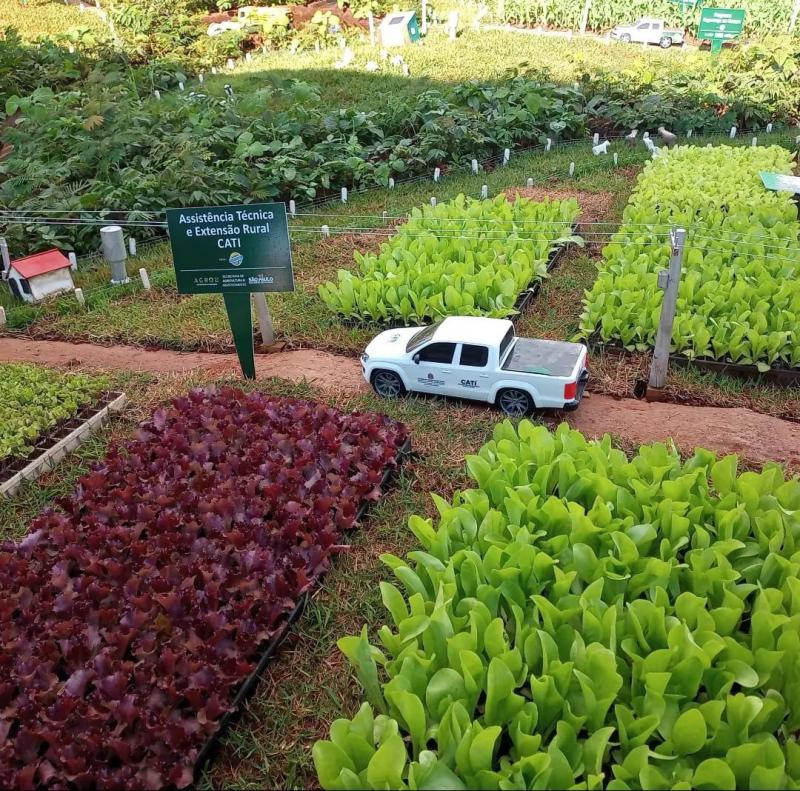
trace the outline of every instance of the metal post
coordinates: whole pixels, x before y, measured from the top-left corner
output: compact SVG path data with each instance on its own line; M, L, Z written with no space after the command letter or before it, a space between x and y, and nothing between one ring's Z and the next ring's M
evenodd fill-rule
M582 35L585 34L588 22L589 11L593 0L586 0L582 13L580 24L580 32Z
M0 260L2 261L2 265L0 269L0 273L3 279L7 279L11 264L9 251L7 242L5 238L0 238Z
M149 277L147 272L145 268L139 268L139 274L144 290L151 290L151 285Z
M788 33L791 34L794 30L798 17L800 14L800 0L796 0L795 3L790 20L788 29Z
M101 242L103 255L110 264L112 276L111 280L112 284L123 284L129 282L125 263L127 256L123 231L120 226L113 225L101 228Z
M648 384L648 399L651 395L651 389L661 390L666 383L673 326L676 309L686 237L686 229L678 228L671 232L671 252L668 272L659 273L659 286L665 289L656 341Z
M254 300L263 345L268 347L274 345L274 332L270 313L265 294L260 292L253 293L253 302Z

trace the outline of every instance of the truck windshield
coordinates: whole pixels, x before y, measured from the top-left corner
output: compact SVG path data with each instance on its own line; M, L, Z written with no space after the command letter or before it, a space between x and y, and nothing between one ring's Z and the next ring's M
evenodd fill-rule
M435 333L440 326L442 322L441 320L433 324L423 328L413 335L406 345L406 352L411 352L418 348L425 343L432 339Z

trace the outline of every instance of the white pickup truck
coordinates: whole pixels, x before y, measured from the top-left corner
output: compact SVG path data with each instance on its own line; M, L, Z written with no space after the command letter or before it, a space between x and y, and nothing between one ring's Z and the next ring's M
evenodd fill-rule
M558 341L518 338L510 320L475 317L449 317L430 326L395 329L383 332L372 340L361 357L363 375L380 396L395 398L412 391L464 398L496 404L507 416L520 417L537 408L577 409L588 379L588 353L585 345Z
M629 25L621 25L614 28L610 33L611 37L620 41L629 43L633 42L637 43L656 44L665 49L675 45L682 45L684 41L684 31L675 29L667 29L662 19L643 17Z

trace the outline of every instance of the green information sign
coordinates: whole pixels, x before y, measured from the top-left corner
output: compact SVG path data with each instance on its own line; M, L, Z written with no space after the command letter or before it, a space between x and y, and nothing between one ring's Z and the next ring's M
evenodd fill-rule
M248 378L255 378L252 317L250 295L254 292L285 292L294 290L290 242L285 206L281 203L270 203L178 209L168 209L166 213L176 276L177 290L182 294L219 293L223 295L243 373Z
M717 53L721 50L723 42L735 39L741 35L744 27L745 9L709 8L702 8L700 22L698 30L698 39L703 40L710 40L712 53Z

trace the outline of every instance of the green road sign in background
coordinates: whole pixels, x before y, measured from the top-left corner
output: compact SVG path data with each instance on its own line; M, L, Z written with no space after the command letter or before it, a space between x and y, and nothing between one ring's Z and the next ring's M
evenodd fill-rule
M700 22L698 30L698 38L702 40L709 40L711 44L711 51L716 53L721 50L723 42L732 40L739 37L743 31L745 15L745 9L708 8L702 8Z
M166 215L179 294L223 293L236 347L244 375L248 378L255 378L252 319L250 294L254 292L285 292L294 290L290 243L285 205L281 203L271 203L179 209L168 209Z

